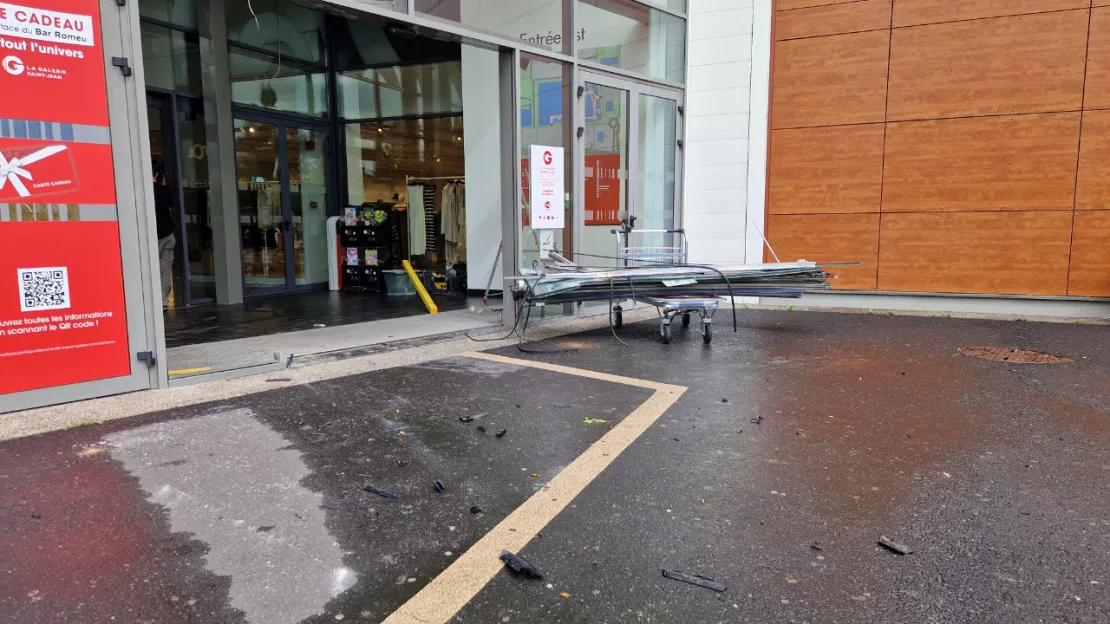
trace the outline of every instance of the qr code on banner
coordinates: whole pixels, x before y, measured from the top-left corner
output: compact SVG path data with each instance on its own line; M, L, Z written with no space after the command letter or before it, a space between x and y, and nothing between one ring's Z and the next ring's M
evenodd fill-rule
M68 272L66 267L48 267L44 268L17 269L21 298L21 312L29 312L60 309L65 309L71 306Z

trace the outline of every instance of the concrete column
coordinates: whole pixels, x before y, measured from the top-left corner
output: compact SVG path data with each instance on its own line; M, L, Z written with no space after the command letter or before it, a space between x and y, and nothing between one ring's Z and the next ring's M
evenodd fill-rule
M501 77L498 52L463 44L461 50L465 163L466 175L466 205L468 290L484 290L492 269L494 271L493 288L499 290L503 287L502 267L495 265L498 248L502 241L502 171L492 164L502 161L501 88Z
M200 51L203 75L202 79L207 141L208 145L207 156L209 172L214 265L217 304L226 305L243 303L243 281L234 130L231 103L231 89L225 16L221 0L205 0L199 8L200 16L199 23L201 31Z

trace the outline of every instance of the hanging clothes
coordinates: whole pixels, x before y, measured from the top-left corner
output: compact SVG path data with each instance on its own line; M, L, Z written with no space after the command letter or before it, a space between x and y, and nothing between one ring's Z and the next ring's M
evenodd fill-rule
M425 209L426 186L419 184L415 184L407 186L408 202L409 256L423 255L426 251L426 232ZM434 187L432 191L434 197Z
M466 219L465 196L465 184L459 182L455 189L455 200L457 225L458 263L467 263L466 244Z
M457 193L458 183L452 183L445 186L441 195L440 212L440 233L444 236L445 260L448 265L458 264L458 246Z
M436 193L436 188L433 186L425 186L423 191L424 205L425 231L425 249L426 253L435 253L437 245L436 210L436 205L435 201Z

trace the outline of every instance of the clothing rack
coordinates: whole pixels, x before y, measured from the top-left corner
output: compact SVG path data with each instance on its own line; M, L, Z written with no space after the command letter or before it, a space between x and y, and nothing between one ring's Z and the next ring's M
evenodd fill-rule
M448 181L465 182L465 176L453 176L431 177L414 177L406 175L406 185L418 181Z

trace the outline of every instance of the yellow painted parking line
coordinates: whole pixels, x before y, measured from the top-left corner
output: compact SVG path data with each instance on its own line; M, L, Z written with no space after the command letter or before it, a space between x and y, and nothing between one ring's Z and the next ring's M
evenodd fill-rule
M528 543L628 447L680 398L687 388L678 386L535 361L522 360L484 353L471 353L468 357L654 390L654 394L561 471L543 488L532 496L458 558L451 565L396 611L384 620L383 624L432 624L448 622L487 585L504 565L498 558L503 548L517 553Z
M203 373L213 371L212 367L203 367L199 368L172 370L167 373L170 377L187 375Z

